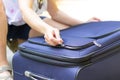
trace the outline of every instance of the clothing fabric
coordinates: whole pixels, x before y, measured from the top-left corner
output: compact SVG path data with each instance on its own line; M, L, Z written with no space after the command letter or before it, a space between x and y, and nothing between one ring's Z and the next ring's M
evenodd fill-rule
M3 0L3 2L5 9L8 21L9 26L10 25L14 25L17 26L25 24L25 22L24 22L22 17L21 14L18 4L18 0ZM47 0L43 0L42 2L43 2L41 9L38 8L38 0L34 0L34 3L33 8L36 12L38 14L43 14L41 13L47 9Z
M17 26L25 24L25 23L22 18L20 10L18 4L18 0L3 0L3 2L5 9L8 21L8 24L11 25L12 25L12 24Z
M42 2L42 6L43 7L39 8L39 4L38 1L40 0L35 0L34 0L34 4L33 8L37 14L41 14L45 11L47 10L47 0L41 0L42 1L41 4Z
M20 39L27 40L28 38L29 32L31 28L26 24L19 26L11 25L7 25L9 26L8 29L7 42L8 47L13 51L11 52L16 52L18 49L18 40L16 39ZM40 16L41 19L45 19L47 17L43 16Z
M28 35L30 30L30 27L26 24L20 26L19 27L14 25L7 25L9 26L8 29L8 33L7 38L8 40L19 39L28 39Z
M16 39L24 39L24 40L28 39L29 32L31 28L30 29L29 25L25 24L20 26L11 25L7 25L9 26L8 29L7 40L10 41ZM40 16L41 19L45 19L47 17L43 16Z

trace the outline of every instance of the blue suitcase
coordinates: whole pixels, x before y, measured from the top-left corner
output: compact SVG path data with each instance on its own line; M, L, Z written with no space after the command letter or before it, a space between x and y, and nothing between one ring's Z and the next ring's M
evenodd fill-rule
M61 35L64 41L64 43L60 45L55 46L51 46L49 45L45 42L43 37L39 37L31 38L30 39L19 46L19 49L16 53L13 58L13 68L14 80L120 80L120 62L119 64L120 58L120 22L118 21L105 21L101 22L94 22L77 25L68 29L66 29L61 31Z

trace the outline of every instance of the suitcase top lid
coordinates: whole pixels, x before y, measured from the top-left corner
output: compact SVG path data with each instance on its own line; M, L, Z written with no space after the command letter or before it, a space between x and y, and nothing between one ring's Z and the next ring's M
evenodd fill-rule
M120 22L118 21L106 21L102 22L94 22L78 25L71 28L67 29L61 31L61 36L63 39L64 43L61 45L55 46L51 46L49 45L45 42L43 37L30 38L30 39L19 46L20 52L23 55L30 54L26 56L32 55L39 56L48 59L56 60L64 62L68 62L75 63L83 62L91 58L95 55L105 54L104 53L104 52L109 50L117 46L119 46L120 40Z

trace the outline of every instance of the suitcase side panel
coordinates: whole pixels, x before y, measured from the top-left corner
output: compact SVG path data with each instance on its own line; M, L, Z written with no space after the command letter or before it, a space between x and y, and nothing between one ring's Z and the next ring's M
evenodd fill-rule
M78 75L77 80L120 80L120 75L119 77L120 71L119 67L120 69L120 62L119 64L120 60L120 50L118 47L119 50L113 52L113 54L109 56L105 57L102 59L95 62L90 65L85 67L79 71Z
M25 71L29 71L40 76L42 76L55 80L75 80L76 74L78 71L78 69L81 67L62 67L50 65L34 61L21 56L19 53L16 53L13 59L13 64L14 76L14 80L29 80L29 78L28 78L24 75ZM40 80L42 80L41 78Z

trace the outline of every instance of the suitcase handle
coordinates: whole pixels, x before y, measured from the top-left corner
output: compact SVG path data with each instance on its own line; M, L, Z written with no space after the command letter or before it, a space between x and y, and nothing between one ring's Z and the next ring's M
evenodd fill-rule
M54 80L56 79L52 79L38 75L35 74L29 71L25 71L24 73L26 77L30 78L32 80Z

